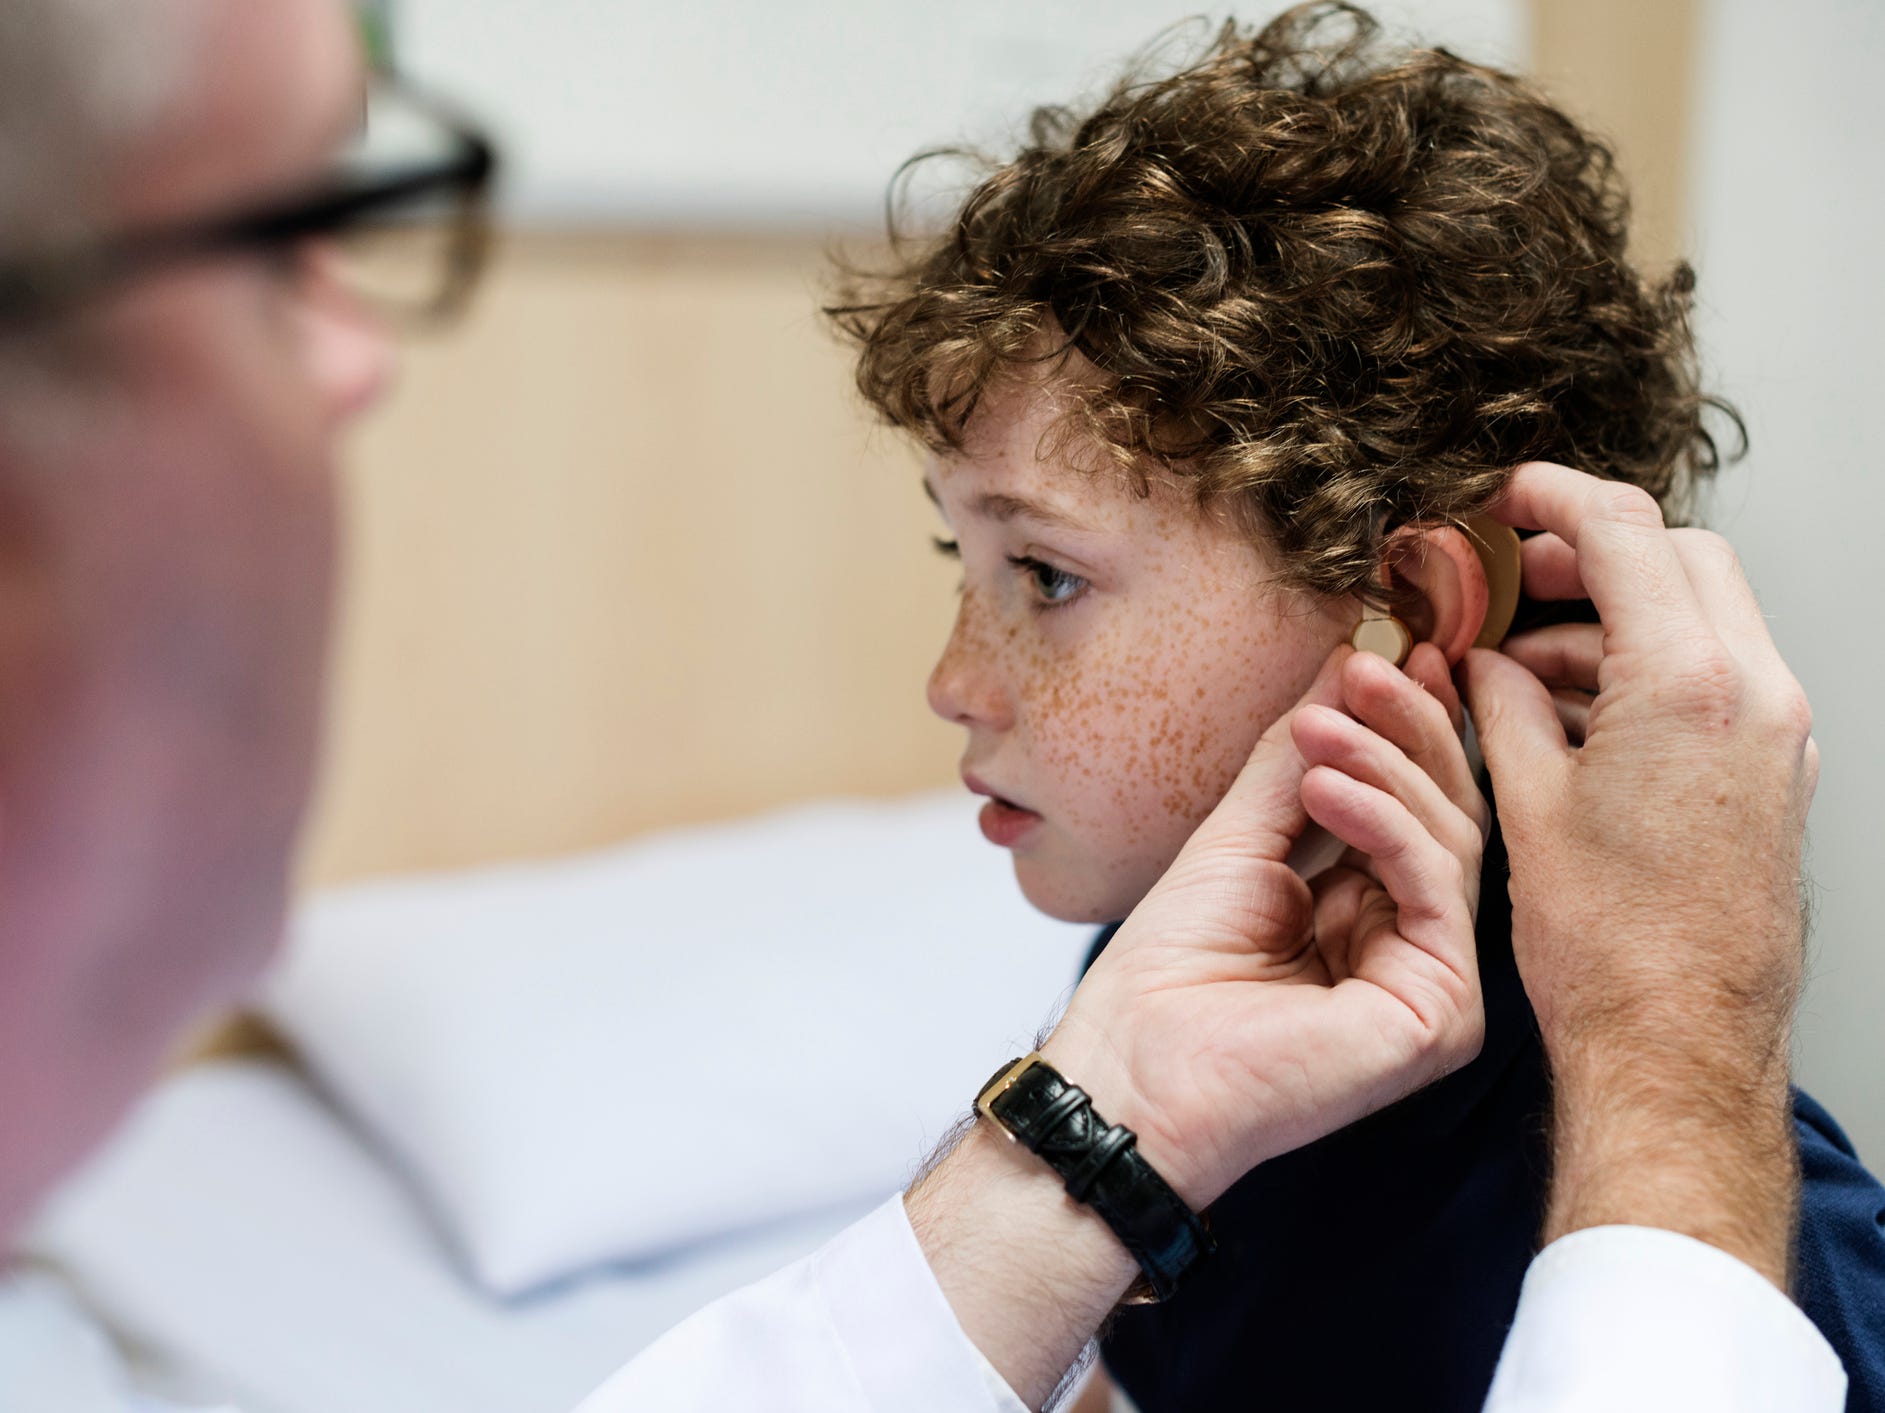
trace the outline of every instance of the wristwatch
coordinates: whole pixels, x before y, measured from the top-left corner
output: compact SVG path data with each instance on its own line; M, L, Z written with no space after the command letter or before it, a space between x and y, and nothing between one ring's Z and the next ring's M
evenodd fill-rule
M1125 1297L1129 1303L1167 1300L1188 1270L1216 1247L1203 1217L1192 1211L1136 1149L1136 1134L1121 1125L1108 1125L1093 1109L1089 1095L1068 1081L1036 1052L1003 1066L977 1094L976 1111L1042 1159L1061 1176L1070 1197L1094 1208L1140 1265L1144 1276Z

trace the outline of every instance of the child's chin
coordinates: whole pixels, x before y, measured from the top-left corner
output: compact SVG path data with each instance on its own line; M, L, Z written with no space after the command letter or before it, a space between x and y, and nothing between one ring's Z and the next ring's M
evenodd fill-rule
M1062 922L1102 924L1116 921L1126 916L1137 903L1138 899L1117 897L1093 879L1073 877L1062 871L1042 867L1018 855L1015 860L1015 874L1024 898L1039 911Z

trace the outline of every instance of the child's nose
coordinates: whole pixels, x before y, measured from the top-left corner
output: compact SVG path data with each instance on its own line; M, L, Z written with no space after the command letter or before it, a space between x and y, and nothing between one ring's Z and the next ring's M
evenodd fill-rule
M1012 705L972 600L965 597L952 634L929 678L927 694L930 707L940 717L955 724L999 732L1013 727Z

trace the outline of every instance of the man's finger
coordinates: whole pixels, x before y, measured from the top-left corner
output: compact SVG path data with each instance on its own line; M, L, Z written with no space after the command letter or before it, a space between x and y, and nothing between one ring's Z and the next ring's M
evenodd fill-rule
M1610 635L1611 642L1626 651L1651 653L1703 631L1703 613L1652 497L1639 488L1548 463L1534 461L1518 468L1492 513L1515 528L1544 530L1556 535L1575 550L1578 574Z
M1737 658L1751 666L1785 667L1759 604L1735 551L1721 535L1698 529L1682 529L1671 532L1671 541L1705 615L1716 634Z
M1485 760L1491 773L1495 797L1543 777L1554 776L1563 765L1570 746L1550 692L1529 670L1497 651L1472 648L1462 663L1464 693Z
M1346 704L1357 721L1395 746L1428 777L1455 807L1483 827L1483 801L1460 739L1464 719L1454 720L1461 707L1442 654L1431 644L1421 644L1410 659L1406 676L1373 654L1358 654L1345 665L1343 682ZM1439 677L1444 699L1435 688L1420 691L1411 676L1420 671L1419 685L1425 687L1430 675ZM1454 704L1451 713L1445 709L1447 700Z
M1536 601L1562 601L1587 599L1589 595L1578 572L1576 550L1559 536L1548 532L1530 536L1521 542L1521 574L1524 595Z
M1540 679L1549 688L1571 688L1594 694L1602 689L1602 666L1604 659L1604 630L1599 624L1567 623L1536 629L1508 639L1499 649Z
M1444 710L1455 734L1464 730L1463 706L1444 654L1432 642L1421 642L1413 648L1403 670L1406 677L1421 686ZM1351 666L1345 674L1345 681L1352 683L1354 670Z
M1395 797L1323 765L1306 774L1302 791L1312 817L1332 833L1367 853L1401 920L1400 936L1434 957L1463 978L1472 976L1475 944L1471 906L1466 895L1468 878L1459 859L1423 829L1416 817ZM1409 925L1424 922L1443 924L1434 928Z
M1479 848L1480 822L1449 797L1441 783L1390 741L1350 717L1326 708L1307 707L1294 714L1294 738L1308 766L1324 765L1397 798L1427 831L1457 853Z

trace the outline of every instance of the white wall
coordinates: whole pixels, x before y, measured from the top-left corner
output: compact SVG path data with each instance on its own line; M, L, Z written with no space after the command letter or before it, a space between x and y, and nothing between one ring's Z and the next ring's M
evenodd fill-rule
M1812 698L1824 770L1811 825L1810 866L1820 887L1819 919L1799 1037L1800 1081L1836 1113L1873 1166L1885 1164L1885 833L1879 818L1885 806L1885 478L1885 281L1879 270L1885 231L1885 86L1885 9L1872 0L1713 0L1705 22L1696 200L1703 339L1719 388L1739 404L1750 424L1753 455L1724 479L1711 520L1739 546L1782 650Z
M901 161L922 148L967 139L1000 139L1038 102L1071 100L1113 75L1123 59L1196 10L1177 0L690 0L398 0L394 7L401 66L454 93L469 95L502 133L513 158L512 209L539 221L614 220L673 225L827 225L834 219L877 223L886 181ZM1524 0L1382 0L1378 13L1472 55L1521 63L1529 49ZM1281 4L1240 6L1244 18L1265 17Z

